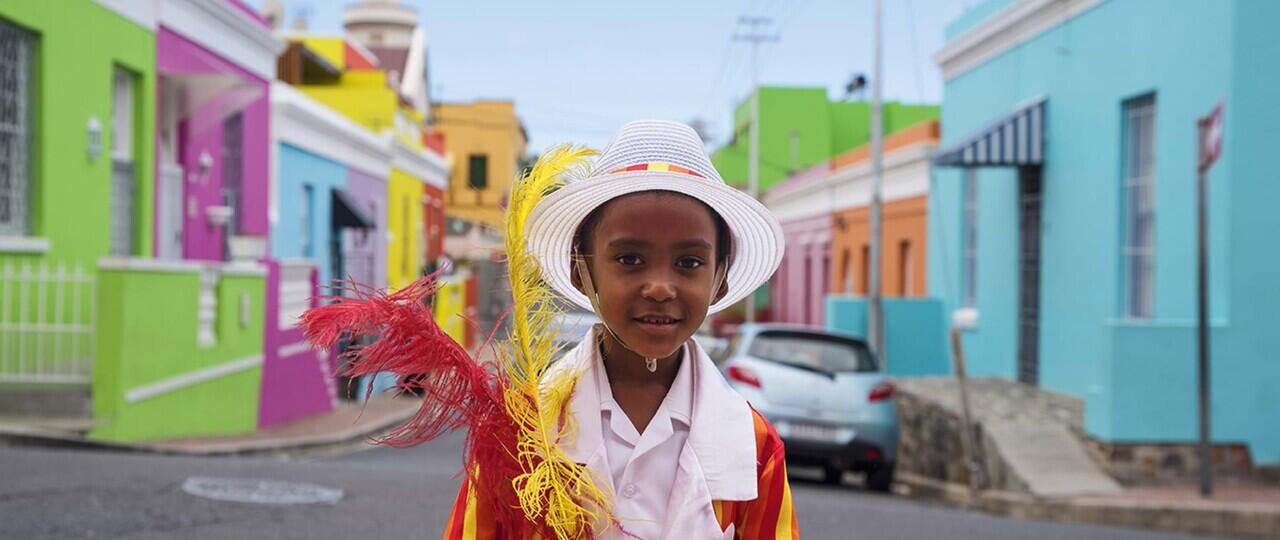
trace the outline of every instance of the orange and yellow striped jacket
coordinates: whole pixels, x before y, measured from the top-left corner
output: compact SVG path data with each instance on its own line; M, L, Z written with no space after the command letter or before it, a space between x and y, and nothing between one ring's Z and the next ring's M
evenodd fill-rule
M794 507L786 473L784 445L771 424L730 387L698 343L690 339L689 350L693 368L693 401L686 448L690 451L681 453L678 463L671 463L677 472L670 496L671 500L692 501L687 505L670 508L663 522L664 538L698 540L704 538L753 540L799 539ZM489 494L479 493L469 481L463 481L444 535L445 540L502 539L534 538L528 531L502 531L493 513ZM576 437L561 443L567 456L599 474L608 474L600 422L578 422ZM577 384L571 397L567 409L579 419L598 413L601 398L596 384ZM577 370L582 380L588 380L597 363L595 346L581 345L562 357L557 369ZM598 534L605 539L629 537L626 532L611 528ZM581 343L595 344L594 335L588 335Z
M756 453L758 457L757 478L757 498L749 501L712 501L712 509L722 531L728 531L724 537L742 540L796 540L800 538L791 492L787 478L784 449L781 441L774 429L758 412L752 411L755 425ZM524 533L499 530L484 494L474 492L465 479L458 493L443 536L443 540L504 540L525 538Z

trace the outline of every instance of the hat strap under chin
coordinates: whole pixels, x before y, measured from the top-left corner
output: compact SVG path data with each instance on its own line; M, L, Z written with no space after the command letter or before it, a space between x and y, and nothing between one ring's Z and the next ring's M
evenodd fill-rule
M617 343L632 353L645 358L647 368L651 373L656 371L656 358L651 358L639 353L629 346L621 338L609 325L604 316L600 304L599 298L592 279L590 270L585 261L585 257L575 250L572 259L584 289L585 294L605 329ZM713 279L713 298L719 292L719 288L724 286L724 276L727 265L718 267Z

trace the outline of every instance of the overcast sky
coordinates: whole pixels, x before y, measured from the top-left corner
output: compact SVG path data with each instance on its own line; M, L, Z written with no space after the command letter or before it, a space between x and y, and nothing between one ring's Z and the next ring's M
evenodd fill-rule
M584 1L472 1L401 0L417 10L427 31L432 99L439 101L464 101L479 98L512 98L529 131L531 153L565 141L601 146L620 124L633 119L707 120L716 143L728 137L732 105L748 94L751 77L749 45L732 41L741 15L771 17L779 42L761 45L758 65L761 85L822 86L837 98L852 73L871 71L872 39L872 0L760 0L588 2ZM913 102L938 102L941 98L941 77L930 57L942 46L944 26L978 0L884 0L884 92L886 99ZM286 25L304 14L313 33L340 34L342 7L352 2L337 0L285 0Z

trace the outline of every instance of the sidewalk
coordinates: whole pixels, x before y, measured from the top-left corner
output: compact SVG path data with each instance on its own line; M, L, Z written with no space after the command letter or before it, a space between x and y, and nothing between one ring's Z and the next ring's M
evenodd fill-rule
M103 442L86 439L80 431L59 429L55 426L38 425L27 421L0 419L0 443L5 439L21 444L72 446L187 455L221 456L230 455L293 455L332 451L359 445L412 417L419 407L418 399L377 396L365 402L341 402L333 412L259 430L252 434L224 437L192 438L126 443Z
M1126 488L1115 494L1056 498L1038 498L1023 494L1000 491L983 491L976 501L971 499L965 486L942 482L907 473L899 473L900 493L907 496L937 500L953 505L1016 518L1099 524L1224 537L1261 538L1280 538L1280 488L1273 485L1224 482L1216 489L1213 498L1205 500L1199 497L1197 485Z

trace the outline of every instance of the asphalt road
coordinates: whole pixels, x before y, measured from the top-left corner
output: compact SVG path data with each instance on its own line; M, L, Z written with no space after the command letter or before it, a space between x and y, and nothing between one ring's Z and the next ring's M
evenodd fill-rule
M219 540L247 538L312 539L438 538L456 490L461 438L451 438L408 450L378 448L334 458L288 461L259 458L198 458L83 450L28 448L0 448L0 539L32 540L82 538L144 540L173 538ZM895 497L866 494L853 484L834 488L803 480L807 471L795 470L792 483L804 539L892 540L901 539L995 540L1012 539L1058 540L1151 540L1189 537L1125 529L996 518ZM189 494L183 487L191 477L234 478L306 483L344 490L337 504L264 504L213 500ZM268 495L300 495L307 491L278 487Z

